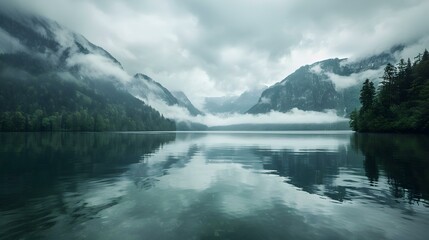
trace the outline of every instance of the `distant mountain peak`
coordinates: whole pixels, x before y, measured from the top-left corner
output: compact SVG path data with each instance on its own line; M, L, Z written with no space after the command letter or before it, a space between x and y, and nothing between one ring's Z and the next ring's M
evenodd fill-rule
M175 94L171 92L161 84L150 77L146 75L141 73L134 74L133 80L128 83L127 86L128 91L135 96L141 99L146 100L149 104L154 101L163 101L166 105L171 106L177 105L178 106L186 109L189 113L189 114L194 116L199 115L204 115L201 111L194 107L191 102L183 92Z
M261 88L257 88L245 91L241 94L237 96L210 97L205 99L204 109L208 112L215 114L244 113L249 110L252 106L258 102L259 97L266 87Z
M185 107L190 113L190 114L195 116L198 115L205 115L204 113L195 107L183 91L173 91L172 93L176 98L178 101L180 106Z

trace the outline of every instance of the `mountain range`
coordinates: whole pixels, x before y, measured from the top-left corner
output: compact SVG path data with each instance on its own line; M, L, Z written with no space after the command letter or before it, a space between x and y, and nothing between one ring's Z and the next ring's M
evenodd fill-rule
M2 119L0 126L4 130L76 130L173 130L175 123L167 119L150 106L150 101L161 101L170 106L175 105L187 109L191 115L203 114L191 104L183 92L178 99L160 84L143 74L136 74L132 77L127 74L118 60L102 48L91 43L84 37L71 31L48 19L16 12L9 12L0 10L0 83L2 87L0 92ZM19 126L14 126L16 115L23 118L26 123ZM38 114L38 119L31 123L36 126L30 126L29 119ZM81 119L83 114L86 121ZM65 123L68 118L70 124ZM9 96L12 91L14 96Z
M205 98L203 109L207 112L214 114L244 113L247 112L250 108L256 104L261 94L266 88L259 88L255 89L246 91L241 94L237 96L210 97Z
M370 57L358 60L350 60L346 58L341 59L337 58L325 60L301 67L281 81L263 91L256 105L250 108L246 113L258 114L273 111L286 112L294 108L297 108L302 110L323 111L327 109L335 109L339 115L347 116L352 111L360 106L359 95L361 84L366 78L370 78L376 81L382 74L383 68L387 63L395 61L394 55L404 47L398 46L389 51Z
M173 130L177 124L161 115L157 110L165 110L163 106L175 106L183 109L191 116L204 115L205 113L196 108L183 92L172 92L145 74L139 73L131 76L125 71L120 62L104 49L90 42L83 36L73 32L46 18L19 13L0 10L0 99L2 103L0 107L1 120L0 125L1 130L150 130ZM262 114L272 111L287 112L295 108L303 110L320 111L335 109L338 115L347 116L351 111L360 106L359 99L360 83L367 78L378 79L382 74L383 67L389 62L393 62L395 54L404 48L400 46L374 56L357 60L333 58L303 66L279 82L268 88L257 89L244 92L240 96L206 98L203 108L205 112L213 114L238 113ZM190 122L181 122L181 128L190 128ZM197 128L205 128L199 124Z

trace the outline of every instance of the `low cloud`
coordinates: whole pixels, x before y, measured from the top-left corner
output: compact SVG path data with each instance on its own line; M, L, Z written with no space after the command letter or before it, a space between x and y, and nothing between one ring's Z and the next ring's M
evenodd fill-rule
M321 67L320 62L319 64L315 64L310 70L312 72L316 74L320 74L324 71L323 70Z
M0 29L0 54L11 53L19 52L21 51L25 51L26 49L20 42L19 40L13 37L8 33L1 28Z
M260 101L259 102L259 103L264 104L271 104L271 99L266 97L261 97Z
M380 78L383 74L384 66L377 69L371 69L364 71L356 73L352 73L352 74L348 76L344 76L336 74L330 71L323 70L320 64L316 64L311 67L310 71L316 74L321 75L325 77L327 81L331 81L334 85L336 90L339 91L343 90L347 88L362 84L366 79L376 82L378 82ZM346 60L340 62L341 65L345 65L357 60L355 59Z
M354 73L348 76L341 76L331 72L325 72L324 74L332 81L335 86L335 89L338 91L360 84L361 84L366 80L364 79L368 79L372 81L378 82L380 78L383 74L384 68L382 67L376 70L369 70L357 73Z
M414 61L414 57L423 52L424 50L429 48L429 36L427 37L425 37L414 43L409 45L402 51L400 53L397 57L397 60L402 59L400 58L407 60L409 57L412 63Z
M94 43L106 49L116 57L130 73L142 72L148 74L171 90L183 90L193 102L201 102L205 96L233 95L246 90L253 86L273 85L303 65L329 58L362 57L379 53L398 44L413 45L428 37L429 26L425 21L429 6L429 2L425 0L403 1L399 0L361 1L354 2L339 0L333 0L318 2L272 0L264 1L199 1L191 0L175 1L169 0L155 3L151 1L79 0L5 0L3 5L10 6L34 12L53 19L75 31L81 33ZM412 58L418 52L414 50L410 52ZM427 45L417 50L420 53Z
M338 117L335 110L327 110L323 112L309 111L305 111L295 108L285 113L273 111L265 114L259 114L255 115L251 114L241 114L237 113L231 114L221 114L217 115L211 114L192 116L189 113L186 109L176 105L169 106L162 101L154 99L148 99L150 100L141 99L159 111L165 117L179 121L186 121L204 124L210 127L215 126L223 126L241 124L313 124L332 123L348 121L348 118Z
M347 119L338 116L334 110L328 110L324 112L306 111L301 110L294 108L288 112L284 113L273 111L266 114L260 114L256 115L248 114L234 114L221 116L213 115L209 115L203 118L203 123L209 126L220 126L240 124L301 124L324 123L332 123L344 121L347 121Z
M78 66L80 73L85 76L97 79L108 78L113 78L123 81L121 82L126 82L130 80L131 76L126 72L122 69L115 63L109 59L103 56L92 54L73 54L67 61L67 65L70 67Z

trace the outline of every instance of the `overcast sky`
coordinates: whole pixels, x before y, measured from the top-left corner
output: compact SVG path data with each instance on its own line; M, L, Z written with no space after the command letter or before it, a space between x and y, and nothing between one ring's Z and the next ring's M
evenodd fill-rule
M150 76L172 90L183 90L194 101L203 96L217 96L227 94L236 94L248 89L272 84L279 81L302 65L333 57L359 57L379 52L399 43L410 45L417 44L421 47L428 43L429 29L428 18L429 0L326 0L322 1L284 0L161 0L30 0L0 0L14 6L28 10L52 19L76 32L81 33L92 42L104 48L119 60L130 74L141 72Z

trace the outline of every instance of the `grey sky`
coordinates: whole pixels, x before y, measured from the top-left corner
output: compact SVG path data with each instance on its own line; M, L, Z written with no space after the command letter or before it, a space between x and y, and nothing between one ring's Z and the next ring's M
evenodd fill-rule
M118 59L130 74L141 72L151 76L171 90L182 90L199 105L201 97L240 93L245 90L275 83L302 65L332 57L353 57L357 58L379 52L401 43L411 46L406 53L413 54L429 44L429 24L427 24L427 14L429 10L429 0L365 0L357 1L335 0L324 1L280 0L241 0L229 1L211 0L207 1L195 0L165 0L161 1L121 0L0 0L16 7L25 9L50 18L83 35L94 43L103 47Z

